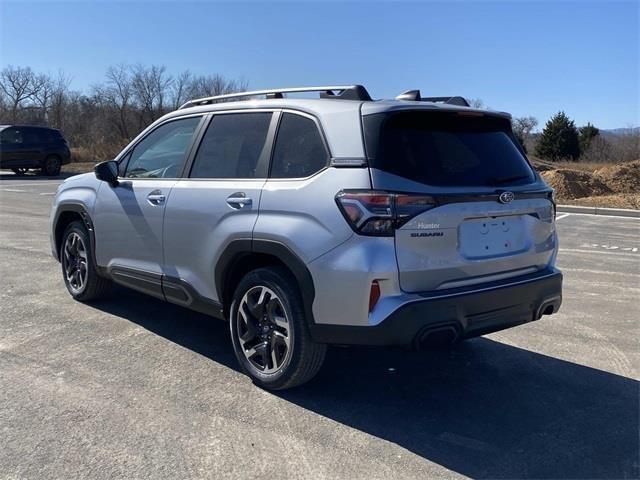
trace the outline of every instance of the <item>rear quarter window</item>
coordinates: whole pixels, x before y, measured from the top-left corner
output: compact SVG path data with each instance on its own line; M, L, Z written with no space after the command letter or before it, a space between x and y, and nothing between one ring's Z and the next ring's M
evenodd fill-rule
M318 127L314 120L304 116L288 113L284 113L280 122L274 149L270 178L303 178L312 175L325 167L328 162L328 154Z
M436 186L498 186L519 185L533 182L535 177L527 161L515 143L508 120L489 116L466 116L455 113L415 112L402 112L364 117L365 139L372 167L424 184Z

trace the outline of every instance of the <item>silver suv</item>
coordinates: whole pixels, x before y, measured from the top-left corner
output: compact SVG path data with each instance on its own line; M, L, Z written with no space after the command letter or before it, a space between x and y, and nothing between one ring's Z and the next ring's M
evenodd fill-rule
M256 384L269 389L284 389L307 382L320 370L328 344L402 345L417 347L452 342L525 323L556 312L560 308L562 275L554 266L557 250L553 193L531 166L513 134L508 113L471 109L462 97L422 98L416 89L391 100L373 101L361 85L246 92L191 101L147 127L115 160L96 165L95 173L70 177L59 187L51 212L51 243L54 256L61 262L64 282L71 295L79 301L95 300L108 292L111 281L227 321L238 362ZM294 98L298 92L320 92L320 98Z

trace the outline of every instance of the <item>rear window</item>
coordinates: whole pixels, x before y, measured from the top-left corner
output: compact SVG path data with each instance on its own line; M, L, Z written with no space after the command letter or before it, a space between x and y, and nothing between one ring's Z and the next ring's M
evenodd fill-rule
M432 186L502 186L528 184L535 180L532 170L515 143L508 120L489 116L465 116L456 113L410 112L364 116L365 138L371 167Z

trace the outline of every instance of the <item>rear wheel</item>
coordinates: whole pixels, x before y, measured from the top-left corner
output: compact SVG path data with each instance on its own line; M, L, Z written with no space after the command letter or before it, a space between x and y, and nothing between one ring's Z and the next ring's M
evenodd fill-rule
M106 295L110 291L111 281L98 275L93 260L89 236L85 225L79 221L74 221L68 225L63 235L60 257L64 282L69 292L75 300L84 301L96 300Z
M12 171L18 176L22 176L26 174L28 172L28 168L13 168Z
M319 370L326 354L326 345L313 342L309 335L301 296L296 281L286 269L279 267L270 267L255 270L244 277L237 287L230 311L230 327L234 350L237 358L243 369L258 386L273 390L287 389L308 382Z
M61 162L60 158L54 155L50 155L45 159L44 164L42 168L43 173L48 176L59 176L61 169Z

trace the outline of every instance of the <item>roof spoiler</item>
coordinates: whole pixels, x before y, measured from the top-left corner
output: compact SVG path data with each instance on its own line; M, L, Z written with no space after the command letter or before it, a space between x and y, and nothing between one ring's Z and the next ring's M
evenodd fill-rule
M464 97L460 96L432 97L422 97L420 91L421 90L408 90L395 97L396 100L405 101L418 101L440 103L469 107L470 105Z

